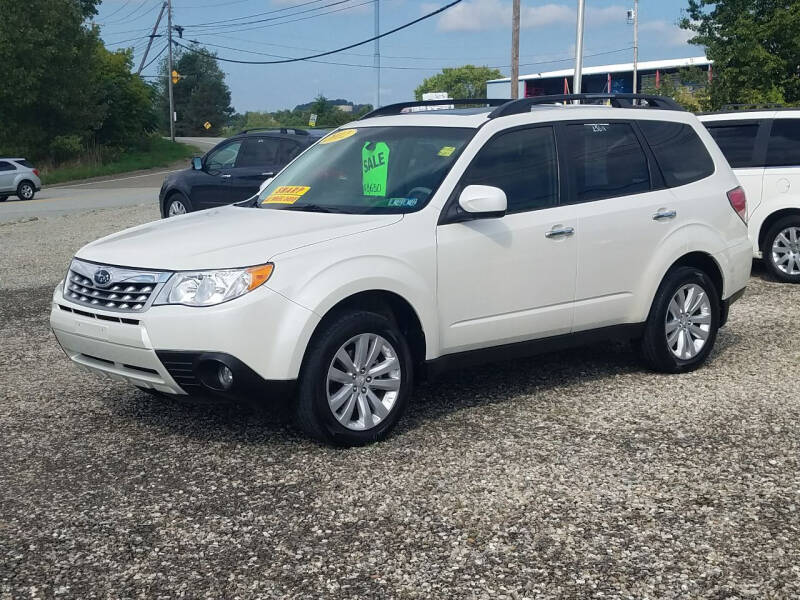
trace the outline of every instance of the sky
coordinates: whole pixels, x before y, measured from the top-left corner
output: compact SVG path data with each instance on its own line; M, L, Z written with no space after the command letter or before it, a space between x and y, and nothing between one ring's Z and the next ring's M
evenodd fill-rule
M374 0L173 0L173 24L184 27L183 40L197 40L222 58L254 61L306 56L368 39L374 35ZM446 11L381 40L380 104L412 100L415 87L442 68L471 64L497 67L506 77L510 72L511 0L465 0ZM327 62L298 62L274 65L254 65L220 62L232 94L232 104L238 112L278 110L305 103L322 94L329 98L343 98L359 103L375 103L378 88L376 70L373 66L374 42L318 60ZM568 68L574 65L576 14L577 0L521 0L520 74ZM626 22L626 11L633 6L633 0L587 0L584 45L584 66L631 62L633 27ZM676 27L688 0L640 0L640 61L702 56L704 49L687 44L688 34ZM109 49L132 47L137 68L163 0L103 0L95 20ZM448 4L451 0L380 0L380 31L387 31ZM155 38L148 62L166 47L165 37ZM157 60L142 72L148 76L156 75ZM166 33L166 14L158 31Z

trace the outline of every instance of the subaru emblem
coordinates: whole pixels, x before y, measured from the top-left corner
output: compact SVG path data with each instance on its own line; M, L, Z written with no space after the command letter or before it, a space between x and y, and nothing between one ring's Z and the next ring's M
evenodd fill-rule
M107 287L111 282L111 274L107 270L103 269L99 269L93 274L93 279L96 284L101 287Z

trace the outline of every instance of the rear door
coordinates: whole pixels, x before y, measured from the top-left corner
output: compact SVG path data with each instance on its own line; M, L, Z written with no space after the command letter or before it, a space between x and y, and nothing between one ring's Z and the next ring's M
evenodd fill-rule
M748 119L746 120L717 120L707 121L703 123L717 143L743 187L747 198L748 219L761 203L763 197L764 159L764 149L769 131L769 119Z
M231 203L244 200L257 193L262 182L277 173L279 161L278 157L281 139L267 136L259 136L257 137L249 137L244 141L232 174L231 183Z
M16 169L9 161L0 161L0 193L5 194L9 192L15 191L14 184L16 173Z
M765 203L771 202L782 205L778 209L788 205L800 207L800 118L784 118L778 112L772 124L767 145L764 174L763 199Z

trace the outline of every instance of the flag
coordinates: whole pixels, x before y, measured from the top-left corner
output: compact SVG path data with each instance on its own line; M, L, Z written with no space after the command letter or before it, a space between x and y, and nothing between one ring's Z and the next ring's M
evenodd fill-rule
M661 82L660 77L660 71L658 70L656 71L655 80L655 85L656 89L660 89Z
M569 88L568 81L566 77L564 79L564 94L568 94L570 93Z
M610 73L608 75L607 87L607 91L609 94L612 93L612 77Z

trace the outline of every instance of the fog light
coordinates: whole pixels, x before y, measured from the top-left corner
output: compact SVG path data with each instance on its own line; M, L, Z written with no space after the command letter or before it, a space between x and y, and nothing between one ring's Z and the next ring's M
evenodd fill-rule
M218 378L219 382L223 389L228 389L232 386L233 380L233 374L231 370L228 366L224 365L220 365L218 372Z

